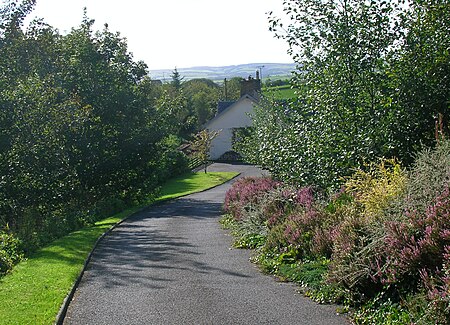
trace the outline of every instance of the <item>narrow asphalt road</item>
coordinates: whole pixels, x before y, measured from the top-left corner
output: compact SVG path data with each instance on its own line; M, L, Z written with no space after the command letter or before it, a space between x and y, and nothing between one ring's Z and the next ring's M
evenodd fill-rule
M249 262L250 251L230 249L232 239L220 226L218 222L225 193L231 184L225 184L213 189L149 208L133 216L105 237L96 250L70 305L64 324L253 324L348 324L345 317L336 315L336 306L318 305L296 293L295 285L277 282L273 277L262 275L254 265ZM240 171L242 176L261 175L262 171L252 166L215 164L210 167L210 171Z

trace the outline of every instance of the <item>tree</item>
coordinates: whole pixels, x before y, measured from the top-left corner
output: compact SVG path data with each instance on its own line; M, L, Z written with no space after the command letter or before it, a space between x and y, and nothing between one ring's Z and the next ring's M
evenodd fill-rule
M284 11L290 19L287 27L280 18L270 17L271 28L277 36L286 40L290 47L290 52L299 67L293 82L298 91L299 100L291 103L288 110L288 117L291 126L280 131L283 137L299 140L282 143L286 158L280 157L281 161L300 161L303 170L294 173L296 180L306 183L313 182L321 186L337 186L338 177L350 175L353 169L380 156L391 156L395 150L391 146L392 130L390 126L393 121L392 107L389 103L391 81L387 72L390 67L390 55L395 48L398 35L396 28L399 23L398 12L401 8L398 1L363 1L353 0L335 1L300 0L302 1L285 1ZM279 115L277 120L287 120Z
M254 117L254 127L251 138L246 140L242 145L244 156L269 169L278 177L308 185L317 185L325 188L339 186L341 177L349 176L355 168L364 168L365 163L374 161L381 157L397 157L406 165L411 163L416 151L424 144L433 144L436 115L442 116L443 125L449 117L449 59L448 50L450 39L448 32L450 9L447 1L440 0L420 1L410 1L409 6L404 6L404 1L310 0L288 0L283 3L289 21L287 25L279 18L270 16L271 30L290 44L290 52L299 67L292 82L297 90L298 99L287 103L263 102Z
M197 130L201 129L203 124L205 123L214 116L217 110L217 104L220 94L220 87L212 81L207 79L193 79L183 83L183 91L188 99L188 103L192 108L191 110L195 117L197 122Z
M195 135L191 143L192 148L194 155L201 161L204 166L204 172L207 173L207 168L210 157L210 151L212 140L220 134L220 130L208 130L206 129L201 131Z
M405 31L405 36L402 41L401 55L395 63L393 71L395 78L396 86L399 90L394 99L399 109L403 114L398 119L405 122L397 128L397 138L403 139L411 144L421 142L429 146L433 145L435 136L434 132L434 124L439 121L439 115L443 121L443 131L449 135L450 105L450 38L449 34L450 26L450 7L447 0L428 0L426 1L411 1L409 13L402 20L402 26Z
M178 91L179 90L181 89L182 84L184 77L181 76L176 67L172 73L171 78L171 84L174 89Z
M31 249L86 224L154 194L159 184L173 173L182 171L186 163L181 153L176 150L177 145L163 114L157 109L155 96L160 96L160 90L153 87L147 76L147 68L144 62L136 62L128 51L126 41L117 33L111 33L106 25L102 31L93 32L93 21L85 15L81 24L64 36L41 20L33 21L24 33L22 29L24 17L31 11L34 1L8 1L0 10L0 118L0 231L5 226L23 241L25 248Z
M224 87L222 94L221 99L227 101L237 100L240 98L241 84L241 83L243 79L240 77L234 77L224 82L223 89Z

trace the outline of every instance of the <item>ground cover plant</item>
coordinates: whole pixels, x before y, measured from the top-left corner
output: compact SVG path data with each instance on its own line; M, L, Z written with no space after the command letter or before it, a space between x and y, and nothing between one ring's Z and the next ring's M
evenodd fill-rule
M255 249L253 260L266 272L299 283L307 295L319 302L337 302L343 305L345 310L351 310L351 316L356 324L448 324L450 320L450 279L449 275L450 251L450 140L440 140L435 149L426 149L419 153L409 169L404 168L399 161L382 159L377 163L371 163L345 179L340 190L329 193L318 188L298 186L268 179L245 179L235 183L227 194L224 209L227 214L221 221L236 237L235 246ZM277 184L261 190L262 186L248 186L248 184Z
M137 206L98 222L93 225L74 232L53 242L49 245L37 251L25 260L21 262L7 275L0 279L0 324L52 324L62 303L80 272L87 256L97 239L106 231L118 222L142 208ZM204 190L223 183L235 177L238 173L216 172L206 173L189 173L171 180L164 185L156 201L166 200ZM4 234L0 235L2 245L0 249L0 256L11 254L4 251L4 243L10 251L15 245L8 240L5 244Z

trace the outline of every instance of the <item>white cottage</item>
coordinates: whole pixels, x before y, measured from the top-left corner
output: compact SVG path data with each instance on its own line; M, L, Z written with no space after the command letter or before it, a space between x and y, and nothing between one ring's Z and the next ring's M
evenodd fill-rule
M219 134L212 142L210 152L210 158L213 160L221 160L225 154L232 151L232 147L234 135L234 130L247 127L253 125L250 116L253 112L256 105L258 103L259 93L261 89L260 80L258 74L256 79L250 78L242 81L241 94L240 99L234 102L219 102L217 115L204 126L207 130L222 130Z

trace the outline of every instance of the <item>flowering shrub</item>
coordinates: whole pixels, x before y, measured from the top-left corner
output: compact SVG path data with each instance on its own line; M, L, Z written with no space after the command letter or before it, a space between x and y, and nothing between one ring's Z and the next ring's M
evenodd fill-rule
M269 249L274 249L280 252L287 248L296 250L298 259L321 257L330 257L332 244L331 239L331 231L335 225L335 221L332 215L326 212L323 207L323 201L317 198L317 195L311 187L305 187L292 192L292 207L283 219L278 218L278 223L274 223L269 220L269 226L270 230L266 246Z
M229 213L237 220L241 219L249 205L258 203L260 201L260 197L271 190L276 188L282 184L268 177L261 178L251 177L246 177L238 180L233 184L232 188L228 190L225 197L224 208L225 212Z
M425 317L430 323L434 322L437 324L450 324L450 246L446 246L443 255L444 258L442 270L434 277L424 270L422 270L421 275L424 287L427 291L428 308L425 312Z
M333 247L328 277L329 281L338 285L352 293L350 299L361 302L377 293L380 288L371 278L373 271L371 259L382 251L377 240L379 234L374 234L375 223L371 223L371 219L361 217L360 210L356 208L354 204L340 207L335 211L335 217L340 216L341 220L332 231L331 235L331 239Z
M418 282L421 278L420 274L441 274L444 260L448 253L450 248L450 187L447 187L430 205L424 214L415 210L407 212L404 220L388 222L386 224L386 229L387 233L385 238L386 250L386 260L383 272L379 271L377 275L384 283L411 282L413 281Z
M411 310L423 310L416 318L428 317L428 323L445 324L450 323L449 285L450 279L448 268L449 260L450 238L450 148L448 142L440 144L434 151L427 150L419 155L415 165L405 178L405 186L396 181L388 184L397 184L398 188L386 186L389 193L398 193L385 198L378 196L377 184L383 184L386 180L376 180L385 173L379 173L374 179L368 178L371 182L362 182L361 173L353 184L361 188L367 188L371 195L367 196L353 187L352 195L355 201L345 207L347 216L334 232L333 241L334 246L332 259L330 264L329 279L345 288L349 289L355 300L359 302L384 292L384 297L398 302L406 298L404 293L417 295L421 290L427 291L421 307L413 306ZM370 197L376 197L385 203L379 205ZM377 185L370 189L369 183Z
M450 141L442 141L435 150L428 150L419 154L416 162L410 171L405 172L396 160L382 160L379 165L371 165L365 170L358 171L346 181L344 187L326 200L309 187L299 189L268 179L244 179L237 182L227 194L225 207L239 226L245 238L243 247L260 247L256 259L265 271L278 274L284 270L294 273L305 263L323 260L327 261L326 283L324 292L332 287L332 298L362 307L355 314L355 319L372 324L388 319L404 324L450 324ZM291 279L304 278L300 275L291 274Z
M386 210L394 201L399 199L404 192L406 176L399 163L394 160L381 160L378 165L370 164L366 170L359 170L350 178L346 182L339 194L332 198L333 213L337 224L331 235L331 239L333 247L332 259L330 266L329 279L345 288L349 288L358 300L376 294L376 290L380 289L381 285L372 279L372 275L376 266L375 257L383 251L380 240L384 236L383 221L386 217Z

